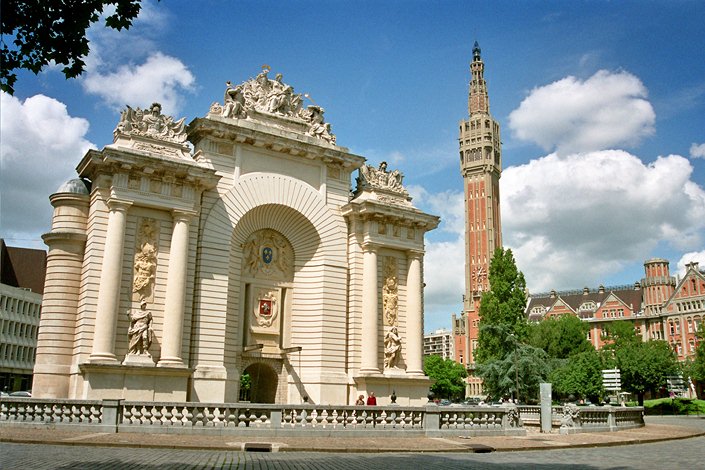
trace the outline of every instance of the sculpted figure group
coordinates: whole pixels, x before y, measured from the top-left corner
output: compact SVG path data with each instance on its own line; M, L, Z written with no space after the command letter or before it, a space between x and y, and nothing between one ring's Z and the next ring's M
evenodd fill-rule
M221 116L228 118L248 118L248 111L255 110L259 112L288 117L305 122L309 127L305 134L321 139L335 145L335 137L331 132L330 124L324 122L324 109L316 104L303 108L303 95L294 93L293 87L284 83L282 74L278 73L273 80L268 77L270 67L264 66L262 70L255 78L241 84L234 86L230 81L226 82L226 88L224 96L224 103L222 107L216 106Z
M161 104L155 102L147 109L143 110L139 108L134 109L129 106L121 113L121 118L114 132L116 134L138 135L145 136L177 143L185 143L187 139L185 128L185 117L175 122L171 116L166 116L161 113L162 109Z
M402 183L403 175L399 170L387 171L387 163L384 161L380 163L378 168L376 169L370 165L363 165L360 169L361 175L370 186L384 189L388 189L396 191L403 191L404 189Z

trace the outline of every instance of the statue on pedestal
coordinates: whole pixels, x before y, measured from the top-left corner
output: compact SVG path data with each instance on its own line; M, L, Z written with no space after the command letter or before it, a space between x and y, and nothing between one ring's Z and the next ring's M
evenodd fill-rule
M152 325L153 321L151 312L147 310L147 302L142 301L140 305L140 310L134 310L127 313L131 323L128 333L129 341L128 352L128 356L132 355L147 356L151 357L148 350L151 345L153 337L153 332Z
M385 335L384 344L384 349L385 355L384 364L385 368L396 368L400 358L401 338L398 333L397 327L392 327L390 331Z

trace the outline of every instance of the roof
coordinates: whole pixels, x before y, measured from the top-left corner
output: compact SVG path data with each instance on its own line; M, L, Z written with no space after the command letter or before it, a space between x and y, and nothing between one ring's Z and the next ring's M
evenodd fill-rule
M566 293L555 292L551 295L547 296L531 297L527 309L528 313L537 306L542 306L547 310L560 300L577 313L579 313L579 307L586 302L594 302L598 308L612 295L636 312L641 311L642 297L642 290L631 287L622 286L614 288L601 288L597 290L592 290L585 289L581 294L574 291Z
M46 260L47 254L45 250L13 247L6 246L4 240L0 238L0 283L11 286L28 289L36 293L43 294L46 271Z

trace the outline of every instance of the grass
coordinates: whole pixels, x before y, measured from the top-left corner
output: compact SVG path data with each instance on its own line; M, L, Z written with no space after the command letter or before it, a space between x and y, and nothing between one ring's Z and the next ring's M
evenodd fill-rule
M661 398L663 399L644 400L645 415L705 415L705 400L681 398ZM634 405L637 403L629 403Z

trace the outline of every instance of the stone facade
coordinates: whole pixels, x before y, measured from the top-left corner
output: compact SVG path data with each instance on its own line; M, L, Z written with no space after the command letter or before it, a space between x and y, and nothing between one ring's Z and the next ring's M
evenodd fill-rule
M273 80L265 67L256 77L236 86L227 81L224 101L213 103L205 116L189 123L163 115L157 102L147 110L126 108L114 132L114 143L99 151L89 151L77 167L79 177L69 189L51 196L55 208L52 230L43 237L49 248L48 272L65 273L62 279L46 289L44 297L54 299L40 326L34 392L38 397L109 398L212 402L237 402L243 373L250 375L249 399L260 402L353 404L357 395L374 391L382 405L395 390L399 404L423 404L430 383L422 370L424 232L435 228L440 220L413 207L399 171L367 166L363 158L338 145L320 106L303 107L303 98L278 74ZM359 169L355 191L351 191L351 176Z

